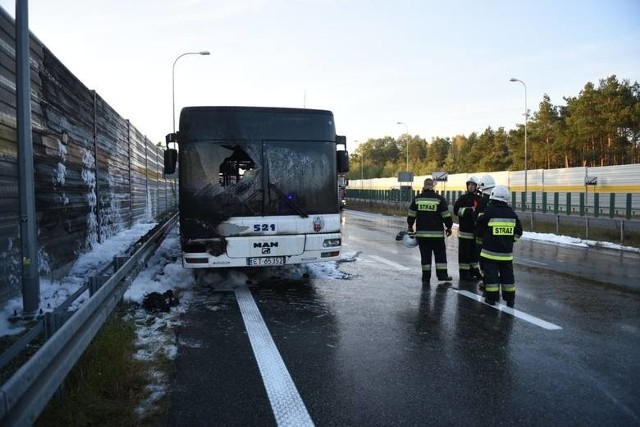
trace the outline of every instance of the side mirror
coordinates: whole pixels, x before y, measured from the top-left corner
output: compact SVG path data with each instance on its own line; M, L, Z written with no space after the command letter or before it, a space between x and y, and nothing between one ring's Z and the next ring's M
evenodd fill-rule
M176 149L165 149L164 152L164 174L166 175L175 174L176 168L178 153Z
M347 151L345 150L341 150L336 152L337 156L337 172L340 173L344 173L349 172L349 156Z
M172 142L177 142L178 140L177 133L170 133L165 136L165 140L167 145Z

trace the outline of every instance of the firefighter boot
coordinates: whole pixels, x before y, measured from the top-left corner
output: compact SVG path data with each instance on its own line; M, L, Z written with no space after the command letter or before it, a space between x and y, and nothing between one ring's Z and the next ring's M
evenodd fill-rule
M515 291L504 291L503 289L502 296L502 297L505 301L508 307L512 308L514 307L515 297Z
M423 273L422 276L422 282L423 286L429 286L430 284L430 274L427 274Z
M483 280L483 277L478 268L472 268L470 271L471 280L472 279L479 280Z
M497 303L499 302L500 296L498 291L493 289L488 291L485 289L484 295L485 299L485 303L486 303L493 306Z
M471 280L473 279L472 274L470 270L460 270L460 280Z

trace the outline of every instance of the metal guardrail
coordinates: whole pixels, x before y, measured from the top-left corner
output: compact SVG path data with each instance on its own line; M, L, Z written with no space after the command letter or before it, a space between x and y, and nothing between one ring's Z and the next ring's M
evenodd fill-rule
M138 267L143 265L151 255L177 220L177 213L155 231L137 251L128 258L119 260L120 267L97 290L94 282L95 294L70 317L44 344L0 389L0 425L5 426L29 426L33 424L73 367L124 295L129 283L125 278ZM42 322L35 327L42 329Z

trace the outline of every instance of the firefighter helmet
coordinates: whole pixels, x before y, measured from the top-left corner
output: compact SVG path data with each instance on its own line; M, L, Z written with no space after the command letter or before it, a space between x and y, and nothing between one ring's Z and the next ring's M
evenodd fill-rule
M480 178L480 181L478 185L480 190L481 191L486 194L489 194L491 189L492 189L496 186L494 178L490 175L484 175L484 176Z
M475 192L478 188L478 178L475 176L471 176L470 179L469 177L465 183L467 191L469 191L468 189L469 184L471 184L475 185L475 190L472 191Z
M490 196L490 200L502 201L508 204L510 198L510 194L509 190L505 187L501 185L496 185L491 192Z
M412 234L406 233L408 234L405 234L402 240L404 245L409 248L414 248L418 245L417 240Z

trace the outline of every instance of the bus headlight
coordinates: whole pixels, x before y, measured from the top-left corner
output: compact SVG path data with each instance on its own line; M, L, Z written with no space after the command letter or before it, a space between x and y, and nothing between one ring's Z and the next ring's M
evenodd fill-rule
M325 239L323 242L323 247L337 247L341 246L341 239L339 238L335 238L331 239Z

